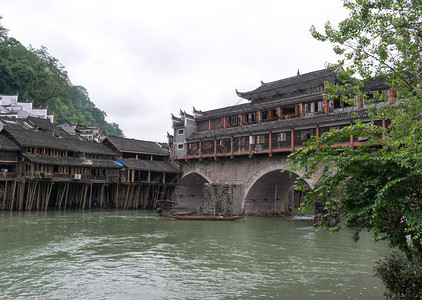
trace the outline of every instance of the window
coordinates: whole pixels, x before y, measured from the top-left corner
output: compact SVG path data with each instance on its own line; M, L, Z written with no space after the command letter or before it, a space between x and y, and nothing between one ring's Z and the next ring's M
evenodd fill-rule
M263 120L267 120L268 113L265 109L264 111L261 111L261 119Z
M287 134L284 132L280 133L279 134L277 140L277 141L282 142L286 141L287 139Z
M239 145L244 146L246 143L246 138L244 137L240 138L239 139L238 142L239 140Z
M177 147L178 150L183 150L184 148L184 144L178 144Z
M184 129L178 129L178 135L183 135L184 133Z
M260 135L258 136L257 137L257 142L258 144L262 144L265 143L265 135Z

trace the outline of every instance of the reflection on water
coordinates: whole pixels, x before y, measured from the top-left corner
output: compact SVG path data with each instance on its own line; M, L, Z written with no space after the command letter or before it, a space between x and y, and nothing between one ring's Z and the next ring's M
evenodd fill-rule
M351 232L345 231L339 234L330 234L323 231L315 232L309 221L296 221L292 223L282 219L248 218L231 222L185 221L156 216L152 211L95 211L88 212L0 212L0 298L15 299L210 299L237 298L312 299L382 299L384 290L380 281L374 277L372 268L375 260L388 254L387 246L370 242L370 236L364 234L358 244L351 241Z

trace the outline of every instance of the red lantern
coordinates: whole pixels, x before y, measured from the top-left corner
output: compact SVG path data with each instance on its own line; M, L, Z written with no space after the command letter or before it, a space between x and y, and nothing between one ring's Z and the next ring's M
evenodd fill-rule
M278 106L276 109L276 114L279 118L280 114L280 109Z
M394 92L392 88L389 89L389 94L390 98L393 98L394 96Z

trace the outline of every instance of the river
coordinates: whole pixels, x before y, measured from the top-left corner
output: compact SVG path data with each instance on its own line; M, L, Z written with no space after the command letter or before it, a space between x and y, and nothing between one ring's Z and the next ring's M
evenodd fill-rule
M373 276L374 261L390 252L385 244L371 242L369 233L364 232L359 243L352 242L350 229L337 234L331 234L325 231L316 232L309 221L296 221L292 223L282 218L263 218L249 217L231 222L189 221L176 220L157 216L153 211L109 211L26 212L0 212L0 299L249 299L253 298L278 299L383 299L384 289L380 280Z

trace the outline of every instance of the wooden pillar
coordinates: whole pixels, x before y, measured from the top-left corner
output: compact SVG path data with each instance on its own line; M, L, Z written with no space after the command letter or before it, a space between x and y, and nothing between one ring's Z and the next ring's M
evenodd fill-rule
M217 141L218 140L214 139L214 160L216 160L217 156L216 158L217 148Z
M272 133L270 130L269 135L269 155L271 158L272 154Z
M202 158L202 142L200 139L199 144L199 159L201 162Z
M173 162L175 159L175 146L173 143L172 152L173 154L172 157Z
M316 136L319 137L320 135L319 129L319 125L317 125L316 128Z
M293 153L295 145L294 144L294 130L292 127L291 132L291 150Z
M148 171L148 175L147 182L150 183L151 175L151 171Z
M7 195L7 189L8 181L6 178L5 184L4 195L3 199L2 210L6 209L5 208L6 201Z
M49 209L48 208L49 201L51 193L53 187L53 183L49 183L51 184L48 184L46 194L45 206L45 210Z
M208 130L211 131L212 130L211 125L211 119L209 119L208 122Z
M352 146L353 148L354 144L354 139L353 135L350 135L350 146ZM353 124L353 121L350 121L350 126L354 125Z
M188 143L184 143L185 149L185 161L188 161Z
M232 135L231 137L231 146L230 155L232 160L233 158L233 152L234 146L233 145L234 139Z
M66 183L66 187L65 198L64 210L66 210L68 198L69 188L70 183Z
M249 136L248 140L249 150L248 148L249 157L253 156L252 155L252 146L251 139L253 139L253 136Z
M89 209L91 209L92 199L92 193L93 185L91 182L90 186L89 201L88 205Z
M103 202L104 194L105 184L101 184L100 197L100 208L104 207L103 206Z

